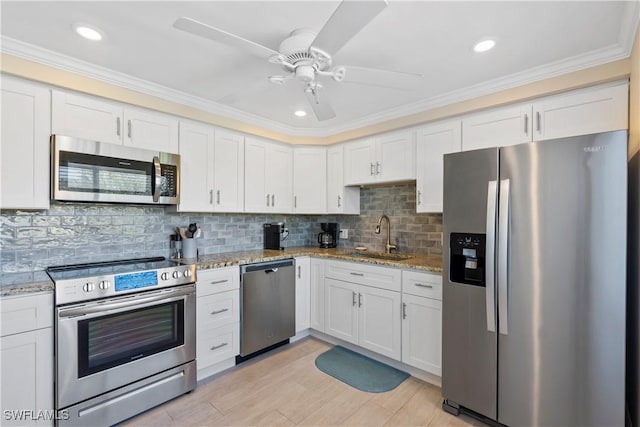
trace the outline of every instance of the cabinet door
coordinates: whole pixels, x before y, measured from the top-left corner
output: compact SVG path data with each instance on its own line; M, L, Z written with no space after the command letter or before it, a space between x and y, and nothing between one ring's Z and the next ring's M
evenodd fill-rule
M171 116L151 111L130 108L126 108L124 114L126 125L126 130L124 140L124 145L157 151L171 153L178 153L178 120Z
M336 337L354 344L358 344L358 330L357 285L332 279L325 278L325 333Z
M3 418L2 426L29 426L33 425L44 426L52 426L54 421L45 419L37 420L24 419L8 420L5 416L5 411L33 411L34 416L40 411L53 411L53 333L51 327L4 337L0 338L0 351L1 371L0 382L1 410Z
M50 173L49 150L50 126L50 91L42 87L6 77L1 78L1 108L0 165L2 177L0 187L0 209L49 209L49 177Z
M122 105L92 97L78 95L54 90L52 96L51 133L116 144L122 144L124 130L123 111Z
M296 315L295 319L296 327L295 329L297 333L310 327L310 272L310 257L300 257L295 258L296 272L295 280L296 304Z
M344 146L342 145L331 146L327 151L327 213L360 214L360 187L344 187Z
M416 212L442 212L443 208L443 156L448 153L459 152L461 148L461 120L455 120L430 125L422 127L417 130L416 207Z
M360 286L358 292L359 345L375 352L397 360L401 360L401 293L365 286Z
M188 122L181 122L179 128L180 141L179 146L179 152L181 159L180 203L178 207L178 211L189 212L209 212L213 210L213 180L212 176L213 162L214 127Z
M375 182L375 141L371 138L344 144L344 185L350 185L369 184Z
M220 130L215 131L213 176L214 190L213 196L214 202L214 210L220 212L242 212L244 208L244 136L236 133Z
M587 89L571 93L545 98L533 104L534 122L534 140L542 140L626 129L628 125L628 85L625 83L620 85Z
M245 175L244 202L245 212L266 212L270 210L271 204L271 198L267 193L265 179L265 167L267 146L263 141L253 138L247 137L245 140Z
M325 313L325 299L324 266L324 260L321 259L311 258L310 265L310 327L323 333L325 329L325 323L324 319Z
M462 124L463 128L462 133L462 150L467 151L477 149L513 145L532 141L532 108L531 104L521 104L514 106L491 110L491 111L478 114L463 119Z
M327 177L326 158L327 152L326 148L308 147L294 147L293 152L293 212L310 214L315 213L326 213L327 209Z
M439 376L441 375L441 336L442 332L441 309L441 301L405 294L403 298L402 349L402 362Z
M291 147L278 144L268 144L267 154L265 167L267 186L267 193L271 194L271 207L270 211L280 213L291 213L293 208L292 198L293 188L293 152Z
M397 132L380 136L376 138L376 179L379 182L388 182L412 180L416 178L415 172L416 168L415 157L415 142L414 131Z

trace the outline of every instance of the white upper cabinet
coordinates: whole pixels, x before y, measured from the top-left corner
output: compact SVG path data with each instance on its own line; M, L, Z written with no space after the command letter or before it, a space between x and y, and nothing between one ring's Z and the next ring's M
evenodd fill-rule
M533 140L543 140L610 131L628 129L628 98L629 92L628 83L623 84L587 89L551 97L547 97L533 103L533 117L534 121Z
M327 149L323 147L293 147L293 213L318 214L327 213Z
M344 149L345 160L344 165L345 171L344 175L345 185L355 185L397 182L415 179L415 141L413 129L407 131L395 132L345 144Z
M178 211L189 212L242 212L243 208L244 156L244 136L219 129L201 123L186 121L180 121L180 136L179 153L181 157L181 196Z
M51 131L50 118L50 91L44 87L9 77L3 76L0 80L1 90L1 108L0 164L2 177L0 187L0 209L49 209L49 139Z
M531 104L521 104L517 105L496 109L476 114L463 118L462 125L462 150L466 151L491 147L514 145L519 143L530 142L532 137L532 109Z
M292 165L293 159L291 147L280 144L272 143L251 137L245 137L245 212L291 213L292 209Z
M417 213L426 212L443 212L443 168L444 154L461 151L461 120L453 120L433 124L418 128L416 133L417 137L416 204Z
M161 113L129 106L94 97L53 90L51 121L52 133L57 134L104 142L127 145L135 147L172 153L177 153L179 149L178 138L179 121L176 117Z
M214 140L214 149L213 182L214 186L212 196L214 211L219 212L243 212L244 208L244 136L237 133L225 130L216 129Z
M354 214L360 214L360 187L344 187L344 145L340 144L329 147L327 151L327 213Z

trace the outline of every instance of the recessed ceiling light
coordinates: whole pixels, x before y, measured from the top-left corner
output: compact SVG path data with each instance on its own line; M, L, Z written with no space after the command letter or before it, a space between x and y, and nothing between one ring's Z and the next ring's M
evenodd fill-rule
M103 39L101 32L94 28L84 24L75 24L73 27L76 33L81 36L89 40L98 41Z
M298 110L293 113L298 117L303 117L307 115L306 111L302 110Z
M485 52L493 48L496 44L495 40L489 39L485 39L475 44L474 48L472 49L476 52Z

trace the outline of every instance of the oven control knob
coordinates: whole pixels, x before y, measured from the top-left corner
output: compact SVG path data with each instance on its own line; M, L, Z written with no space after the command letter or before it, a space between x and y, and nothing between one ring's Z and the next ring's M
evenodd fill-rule
M99 287L101 290L105 290L109 288L110 286L110 282L106 280L104 280L99 283Z
M92 292L95 288L94 284L90 282L84 284L83 289L84 292Z
M173 278L176 279L180 278L181 275L179 271L174 271L172 275Z
M168 280L169 278L169 273L165 272L161 274L161 279L164 280Z
M191 277L191 274L192 276L191 270L187 269L189 270L185 270L184 273L183 272L185 278L187 278Z

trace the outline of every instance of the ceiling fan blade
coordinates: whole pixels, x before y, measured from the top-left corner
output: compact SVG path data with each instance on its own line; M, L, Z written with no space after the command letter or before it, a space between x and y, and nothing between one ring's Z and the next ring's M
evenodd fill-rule
M355 1L351 1L343 0L320 31L311 45L314 48L319 49L326 53L334 54L338 51L354 36L359 32L387 6L387 0Z
M350 83L398 89L410 90L414 89L422 83L422 75L418 74L371 68L354 66L344 66L345 71L343 81Z
M327 102L326 92L319 87L314 88L315 93L310 90L305 90L305 94L318 120L321 121L327 120L335 117L336 116L334 111L330 104Z
M173 26L178 29L195 35L223 43L236 48L241 49L258 57L266 59L279 54L277 51L249 40L243 38L223 30L198 21L187 17L181 17L174 22Z

